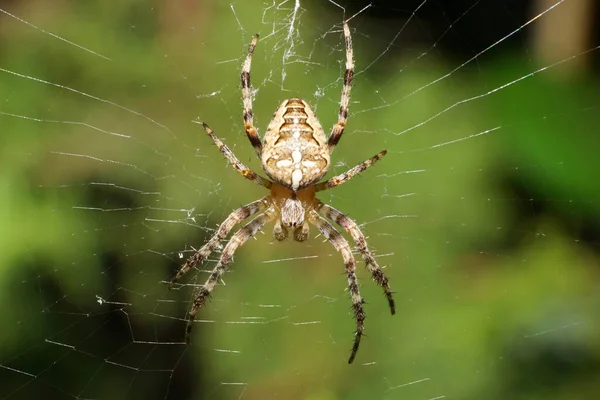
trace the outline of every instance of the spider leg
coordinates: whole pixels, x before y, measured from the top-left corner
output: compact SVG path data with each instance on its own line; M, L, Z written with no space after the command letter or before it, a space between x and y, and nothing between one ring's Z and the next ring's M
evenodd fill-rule
M245 125L245 130L248 138L255 150L259 158L261 157L262 145L256 129L253 124L252 93L250 79L250 71L253 52L259 38L258 34L255 34L250 45L249 46L247 55L242 67L241 78L241 83L243 102L243 117Z
M348 289L351 295L352 306L357 325L354 341L350 357L347 363L352 363L356 355L363 334L365 315L363 308L363 300L360 294L355 269L355 260L350 247L346 240L327 220L322 217L314 210L310 210L308 216L308 220L319 229L323 236L329 240L336 249L342 256L345 264L346 274L348 282Z
M185 336L185 342L189 344L192 326L196 315L199 309L210 295L231 261L236 250L259 231L264 227L264 225L275 218L277 214L274 208L270 207L264 213L260 214L235 233L225 247L217 264L204 284L196 292L192 307L188 315L188 321Z
M266 208L267 204L267 197L250 203L232 212L219 227L216 232L202 248L192 255L188 259L175 276L170 282L168 288L172 289L176 282L187 273L190 269L206 260L206 259L220 244L226 237L234 226L251 216Z
M356 175L364 171L370 167L388 152L384 150L378 154L363 162L350 169L342 174L335 176L324 182L319 183L315 185L316 191L320 191L336 187L346 182L352 178Z
M317 208L318 212L336 223L343 228L346 232L352 236L374 281L383 288L390 307L391 314L395 315L395 305L391 290L386 276L367 246L366 238L356 223L356 222L338 210L321 202Z
M215 135L213 130L205 123L202 123L202 125L205 130L217 146L221 152L238 172L240 172L245 178L258 184L268 189L271 187L272 183L271 181L261 176L245 166L225 144Z
M340 107L338 115L338 122L333 127L328 142L329 152L332 153L335 147L341 138L344 130L348 115L348 110L352 83L354 71L354 66L352 42L349 27L345 21L343 27L346 49L346 67L341 98Z

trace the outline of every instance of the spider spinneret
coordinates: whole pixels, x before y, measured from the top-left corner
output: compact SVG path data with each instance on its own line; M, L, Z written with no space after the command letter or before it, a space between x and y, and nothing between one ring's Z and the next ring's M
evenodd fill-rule
M346 66L338 119L328 138L310 106L300 98L287 99L277 108L265 134L262 143L253 122L252 99L250 80L251 59L259 36L254 36L242 67L241 78L243 105L243 117L247 136L261 161L262 167L269 179L263 177L246 167L224 143L218 138L207 124L202 123L206 132L235 169L244 177L270 190L270 194L232 212L202 248L191 255L169 284L169 289L191 269L205 261L211 253L218 249L235 225L254 215L259 214L235 233L230 239L206 282L195 291L193 305L189 312L185 340L189 343L192 326L197 312L204 304L232 260L235 251L269 222L275 220L273 235L276 240L285 241L291 235L295 241L302 242L308 239L309 223L315 226L343 257L353 312L357 326L349 362L353 363L363 334L365 315L355 270L355 260L349 243L329 221L334 222L345 230L353 239L374 281L383 288L392 314L396 313L395 306L388 280L369 249L364 235L356 223L343 213L320 201L316 196L317 192L339 186L371 166L386 154L385 150L343 173L323 182L316 183L327 174L331 162L330 155L341 138L346 124L354 67L352 43L349 26L344 22L343 27L346 49Z

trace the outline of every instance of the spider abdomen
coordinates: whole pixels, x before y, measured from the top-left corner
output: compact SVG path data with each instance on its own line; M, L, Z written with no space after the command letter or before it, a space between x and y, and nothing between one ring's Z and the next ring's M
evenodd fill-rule
M304 101L298 98L292 98L284 101L277 109L265 133L261 160L264 171L270 178L295 191L319 180L327 173L330 163L330 159L327 141L323 129L309 105Z

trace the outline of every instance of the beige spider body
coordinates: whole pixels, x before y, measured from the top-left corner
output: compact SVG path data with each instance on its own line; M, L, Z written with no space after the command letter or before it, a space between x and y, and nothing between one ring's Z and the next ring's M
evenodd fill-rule
M284 185L274 182L271 188L271 194L270 198L279 212L280 217L275 223L273 234L274 238L279 241L285 241L289 236L289 228L293 229L293 240L300 242L304 241L308 238L309 230L309 226L305 219L307 213L319 207L319 200L315 197L316 189L314 185L295 191Z
M318 181L327 173L330 163L330 157L327 139L321 125L309 105L300 98L292 98L283 102L276 111L264 135L261 161L264 170L269 178L295 191Z
M317 227L322 236L329 241L342 256L354 315L357 327L349 363L353 362L363 334L365 315L355 270L355 259L349 243L331 223L334 222L345 230L353 239L373 280L384 289L392 315L396 311L388 279L367 246L366 238L356 223L343 213L320 201L316 196L317 192L339 186L371 166L385 155L385 150L341 174L319 183L330 167L330 155L342 136L346 123L354 68L351 37L348 25L344 22L343 29L346 47L346 67L337 122L327 138L316 116L306 102L298 98L286 99L276 111L261 142L258 132L253 123L252 96L250 81L250 66L258 35L254 36L242 67L241 78L244 111L243 116L247 137L254 148L269 179L263 177L246 167L206 124L202 124L207 133L236 170L246 178L269 190L269 194L232 212L220 225L215 233L206 244L192 254L169 284L170 289L187 272L206 261L210 254L221 247L221 243L236 225L256 214L256 216L233 235L223 249L218 262L205 283L196 289L192 307L188 315L185 339L189 343L193 322L199 309L210 295L231 261L236 250L271 221L275 222L273 233L275 240L284 241L291 235L295 241L302 242L308 239L309 223Z

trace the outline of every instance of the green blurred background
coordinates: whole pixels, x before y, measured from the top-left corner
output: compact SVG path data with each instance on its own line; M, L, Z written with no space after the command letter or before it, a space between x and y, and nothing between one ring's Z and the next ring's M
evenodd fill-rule
M299 95L312 104L325 128L335 123L342 81L344 49L340 22L369 4L328 2L128 1L34 1L0 1L0 317L0 399L62 398L69 399L268 399L597 399L600 395L599 293L600 189L595 177L599 168L597 46L597 8L592 1L466 2L452 5L430 1L376 2L351 20L357 69L348 128L333 157L332 173L339 173L385 148L389 154L370 171L319 197L359 221L396 291L397 315L390 317L384 297L361 265L359 274L367 314L366 334L354 364L346 365L354 329L341 258L314 230L308 243L273 243L270 228L240 249L225 281L196 319L191 346L181 344L194 283L204 282L207 272L192 273L176 291L165 287L184 259L203 243L232 209L264 196L264 190L241 178L225 161L194 120L206 121L246 164L261 169L242 129L239 69L252 33L261 33L252 68L255 122L262 133L280 100Z

